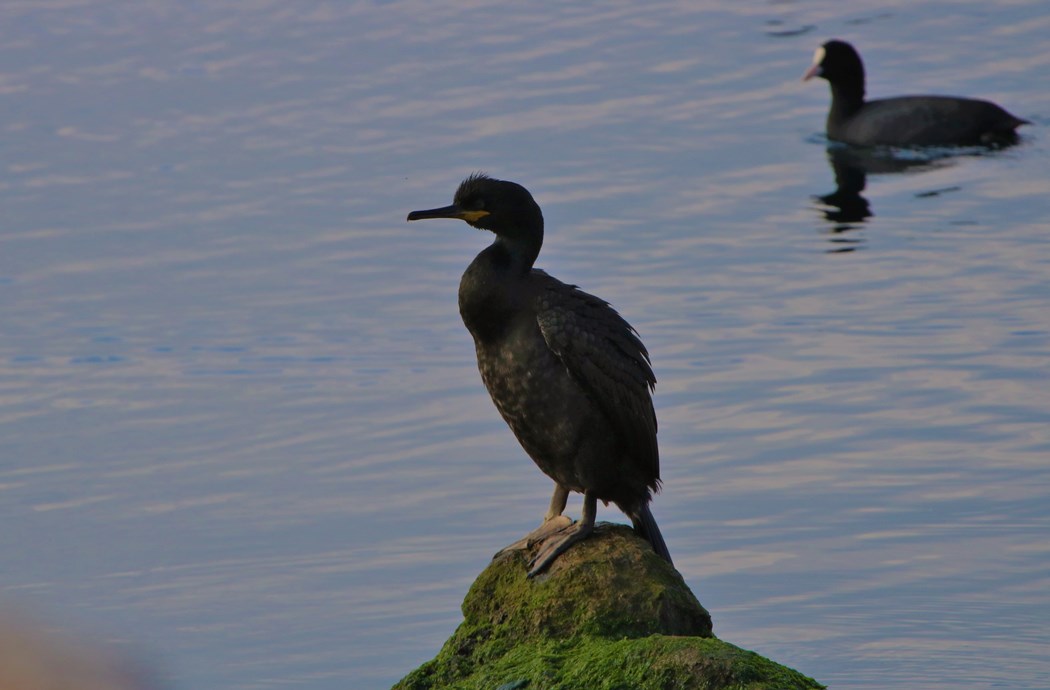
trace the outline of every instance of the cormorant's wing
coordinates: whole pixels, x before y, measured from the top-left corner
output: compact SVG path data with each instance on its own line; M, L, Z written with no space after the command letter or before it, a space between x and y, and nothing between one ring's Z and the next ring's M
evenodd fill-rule
M657 423L651 395L656 382L647 351L634 330L608 303L573 286L565 284L539 270L534 270L540 285L535 304L538 325L549 347L621 434L629 452L652 475L655 489L659 476L659 457L656 437Z

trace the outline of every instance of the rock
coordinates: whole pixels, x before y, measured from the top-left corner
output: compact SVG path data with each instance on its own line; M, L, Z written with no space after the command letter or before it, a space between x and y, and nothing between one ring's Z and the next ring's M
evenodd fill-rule
M682 577L627 526L602 523L593 535L558 558L545 574L527 580L528 550L499 554L474 582L463 603L464 620L434 659L422 665L395 685L393 690L428 690L437 688L531 690L679 690L805 690L825 687L802 674L713 637L710 616L686 585Z

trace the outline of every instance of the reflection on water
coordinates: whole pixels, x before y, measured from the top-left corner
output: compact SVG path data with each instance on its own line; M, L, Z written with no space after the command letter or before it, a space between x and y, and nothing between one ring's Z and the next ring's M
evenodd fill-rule
M837 245L833 252L854 251L863 240L845 234L860 228L864 222L873 215L869 201L861 194L867 187L867 175L924 171L945 163L945 159L940 157L917 155L902 155L897 151L889 149L865 149L831 143L826 150L827 158L833 172L836 188L831 194L814 197L828 208L823 211L824 218L830 223L832 236L829 240Z
M816 197L823 205L830 207L823 211L824 218L831 224L831 231L835 236L847 233L858 228L860 224L872 215L869 201L860 194L866 187L867 173L862 167L853 165L848 159L848 154L836 147L829 147L827 151L828 158L833 170L836 188L832 193ZM830 240L837 244L851 245L839 247L834 251L852 251L858 241L852 238L842 237L834 237Z
M832 193L812 197L824 207L820 212L829 225L830 241L837 246L830 253L851 252L863 245L863 239L853 233L863 227L866 221L875 215L870 202L862 193L866 189L869 175L885 175L907 173L919 173L942 169L955 164L958 157L979 157L996 155L1017 144L1016 142L994 148L896 149L883 147L863 148L831 143L826 147L826 157L834 175L835 189ZM915 191L915 198L931 198L961 190L959 186L953 186Z

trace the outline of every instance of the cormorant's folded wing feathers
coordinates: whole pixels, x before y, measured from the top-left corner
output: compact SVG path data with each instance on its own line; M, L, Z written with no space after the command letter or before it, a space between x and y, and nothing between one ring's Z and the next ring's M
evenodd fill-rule
M656 437L657 423L651 395L656 382L647 351L634 330L608 303L573 286L562 283L537 270L547 281L538 292L535 305L538 325L549 347L622 435L628 451L655 477L659 477L659 458Z

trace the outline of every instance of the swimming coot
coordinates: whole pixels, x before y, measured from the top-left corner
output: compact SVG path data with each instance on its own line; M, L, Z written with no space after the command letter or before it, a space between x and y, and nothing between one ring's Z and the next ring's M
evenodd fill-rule
M924 95L865 100L865 74L860 56L850 44L839 40L831 40L817 49L812 66L803 74L803 80L820 77L830 82L832 101L826 124L826 133L829 139L862 146L884 145L909 147L922 146L1001 145L1016 142L1016 128L1029 122L1011 114L996 104L983 100L945 96Z

